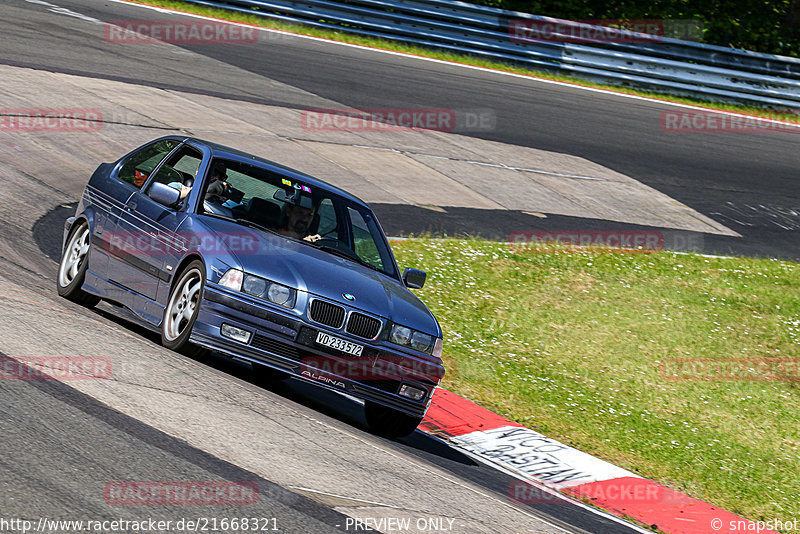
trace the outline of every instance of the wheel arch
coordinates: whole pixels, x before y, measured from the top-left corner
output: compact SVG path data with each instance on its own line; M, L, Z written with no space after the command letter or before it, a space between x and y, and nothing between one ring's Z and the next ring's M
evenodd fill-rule
M90 233L93 233L94 219L93 214L90 210L86 210L65 220L64 231L61 250L62 254L69 238L74 230L80 223L85 222L89 227Z
M171 293L180 275L189 264L198 259L203 265L204 279L207 280L208 276L206 263L203 257L198 253L191 253L183 258L176 268L170 282L169 291L168 295Z

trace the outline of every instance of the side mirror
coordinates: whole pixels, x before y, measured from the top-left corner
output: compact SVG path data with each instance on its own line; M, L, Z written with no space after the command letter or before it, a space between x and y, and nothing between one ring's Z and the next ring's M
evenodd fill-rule
M147 194L149 198L160 204L169 207L174 205L180 200L180 192L179 190L159 182L153 182L150 187Z
M411 268L405 268L402 275L402 278L406 286L412 289L419 289L423 287L426 280L426 272L417 269Z

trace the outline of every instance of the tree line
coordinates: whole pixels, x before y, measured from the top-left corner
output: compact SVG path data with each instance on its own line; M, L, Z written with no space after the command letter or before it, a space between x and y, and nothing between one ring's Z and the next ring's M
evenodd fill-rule
M467 0L475 3L505 9L570 20L664 20L665 24L671 21L693 21L700 34L694 40L720 46L738 48L773 54L800 57L800 0L618 0L614 3L597 0Z

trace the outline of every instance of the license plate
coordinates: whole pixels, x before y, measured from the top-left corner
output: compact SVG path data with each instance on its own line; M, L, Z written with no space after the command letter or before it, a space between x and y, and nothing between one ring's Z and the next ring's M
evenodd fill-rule
M358 344L352 343L348 341L328 334L323 332L318 332L316 340L317 343L349 354L355 356L361 356L364 347Z

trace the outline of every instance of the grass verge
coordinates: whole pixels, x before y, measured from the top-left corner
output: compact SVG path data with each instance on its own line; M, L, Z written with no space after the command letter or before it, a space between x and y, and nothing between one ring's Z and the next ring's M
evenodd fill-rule
M645 91L591 82L568 76L524 68L508 63L492 61L480 58L401 43L396 41L358 36L345 31L331 30L277 21L260 16L197 5L177 0L124 0L133 3L154 6L224 20L342 42L387 50L523 75L543 79L640 96L701 107L735 112L778 120L800 123L800 115L784 110L771 111L761 107L740 105Z
M800 337L800 265L791 262L742 258L719 258L661 252L646 254L619 254L609 250L560 248L513 250L507 245L475 239L419 239L392 243L400 264L428 270L428 284L417 293L440 319L445 336L446 387L494 411L556 439L683 492L754 520L800 518ZM757 367L732 381L715 374L706 380L683 380L694 375L681 361L743 359ZM775 363L789 357L787 376L758 367L760 359ZM768 375L778 380L760 380Z

